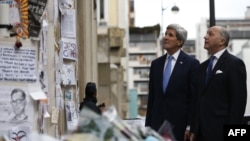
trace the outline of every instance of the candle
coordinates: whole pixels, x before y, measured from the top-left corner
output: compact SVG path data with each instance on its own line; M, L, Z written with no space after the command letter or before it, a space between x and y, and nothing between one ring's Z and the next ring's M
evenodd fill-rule
M0 25L7 25L11 24L9 22L9 4L0 4ZM0 28L0 36L7 37L9 37L9 33L7 28Z

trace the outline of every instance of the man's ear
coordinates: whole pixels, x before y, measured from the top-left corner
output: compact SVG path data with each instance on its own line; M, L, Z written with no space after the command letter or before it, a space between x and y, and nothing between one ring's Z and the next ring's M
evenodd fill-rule
M220 44L223 45L225 44L226 40L225 38L222 38Z
M182 46L183 42L182 40L178 40L178 46Z

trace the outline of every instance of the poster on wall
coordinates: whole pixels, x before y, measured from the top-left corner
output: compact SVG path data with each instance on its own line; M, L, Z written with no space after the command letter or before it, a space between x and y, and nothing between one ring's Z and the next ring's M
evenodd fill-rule
M8 16L3 16L6 18L2 19L0 18L2 20L7 20L6 24L10 24L14 26L14 33L16 33L18 37L26 38L30 37L34 37L36 38L39 36L41 28L41 20L47 4L47 0L21 0L23 1L17 0L0 0L0 4L9 4L9 7L6 8L6 10L1 7L0 11L6 15L10 15Z
M18 6L17 0L0 0L0 4L9 4L9 23L13 25L17 23L20 23L20 16Z
M0 45L0 81L18 81L35 82L37 78L36 75L36 49L31 47L24 47L17 50L15 48L2 45Z
M33 119L33 102L30 97L28 92L28 88L26 87L18 87L4 86L0 86L0 133L2 129L3 130L10 130L11 127L20 126L25 126L32 127Z
M38 37L40 32L41 26L41 21L40 23L42 15L43 14L47 4L47 0L28 0L28 4L29 6L28 11L29 15L28 13L29 25L29 36L32 37Z
M62 84L65 85L76 85L75 70L74 64L63 64L62 73Z
M76 22L76 17L75 13L76 15L75 9L66 9L68 10L64 10L64 11L61 15L61 36L64 37L75 38L76 36L76 26L75 28Z
M74 0L59 0L59 5L60 9L66 8L71 9L72 9L74 4Z
M73 89L67 88L69 89L65 89L64 93L65 99L65 101L73 101L73 96L74 94Z
M66 101L65 103L65 107L66 111L64 112L66 112L65 116L66 114L67 125L67 129L70 131L75 130L77 128L78 124L78 117L77 115L74 101Z

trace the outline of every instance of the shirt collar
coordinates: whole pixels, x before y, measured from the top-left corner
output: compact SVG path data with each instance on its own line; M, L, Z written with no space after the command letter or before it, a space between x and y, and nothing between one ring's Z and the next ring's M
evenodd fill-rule
M181 50L180 49L178 50L172 55L174 60L178 60L177 59L179 55ZM169 55L168 53L166 58L166 60Z
M224 49L223 49L219 51L212 56L215 56L217 60L218 59L220 58L220 57L226 49L225 47Z

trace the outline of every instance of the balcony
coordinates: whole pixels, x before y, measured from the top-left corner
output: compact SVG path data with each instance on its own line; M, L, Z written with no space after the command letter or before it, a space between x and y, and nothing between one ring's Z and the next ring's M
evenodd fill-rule
M134 74L133 76L133 80L136 81L149 81L148 74L144 73L145 74Z
M140 62L136 61L129 61L129 67L150 67L151 62L149 61L144 61Z

